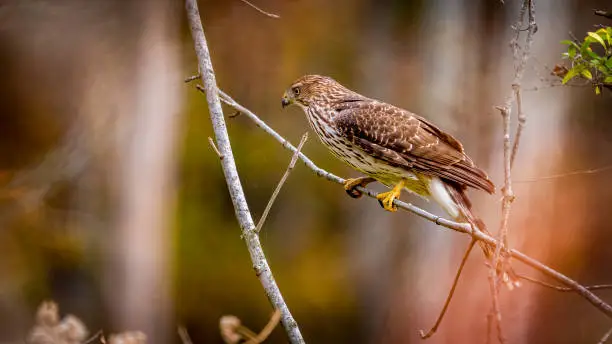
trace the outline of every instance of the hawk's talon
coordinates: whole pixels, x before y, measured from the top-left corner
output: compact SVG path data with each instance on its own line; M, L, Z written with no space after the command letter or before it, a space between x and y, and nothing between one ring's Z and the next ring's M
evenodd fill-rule
M376 197L378 199L379 203L383 208L384 209L388 211L393 212L397 211L397 206L393 203L395 199L399 197L399 192L395 192L395 189L391 191L378 194Z
M376 197L383 208L388 211L393 212L397 211L397 207L394 203L394 200L399 198L401 191L405 186L405 181L401 180L399 183L394 186L392 190L378 194Z
M364 194L355 188L359 186L364 188L368 184L375 181L375 179L371 177L360 177L358 178L350 178L345 180L344 184L344 188L348 195L353 198L359 198Z

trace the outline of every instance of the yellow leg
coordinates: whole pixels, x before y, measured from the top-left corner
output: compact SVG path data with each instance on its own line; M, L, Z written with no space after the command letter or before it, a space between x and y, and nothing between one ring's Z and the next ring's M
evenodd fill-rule
M406 181L403 179L395 185L392 190L376 195L379 202L384 209L388 211L395 212L398 208L392 203L396 198L398 199L401 193L401 191L405 186Z
M359 191L355 188L359 186L363 187L372 182L377 181L371 177L360 177L358 178L350 178L345 180L344 185L345 190L350 197L354 198L358 198L362 196L362 192Z

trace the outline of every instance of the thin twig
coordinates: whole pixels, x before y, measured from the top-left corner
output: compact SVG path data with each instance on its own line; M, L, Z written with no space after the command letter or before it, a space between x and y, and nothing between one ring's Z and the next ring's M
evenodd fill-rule
M560 292L575 292L575 290L571 288L559 286L542 281L526 275L521 274L517 274L517 277L524 280L546 287ZM604 284L602 285L596 285L584 286L588 290L599 290L612 289L612 284Z
M502 249L508 250L508 235L509 221L512 203L515 199L512 187L512 179L511 174L513 163L517 154L523 130L527 121L527 117L522 108L520 87L527 62L530 57L531 46L533 42L533 36L537 30L535 19L535 0L523 0L517 22L513 27L516 36L509 42L513 53L515 73L512 85L512 93L507 98L504 106L497 107L502 116L503 130L503 148L504 184L502 191L503 195L502 202L502 217L498 237L500 244L496 248L489 275L489 282L492 295L492 309L493 315L488 319L496 321L499 343L505 343L505 338L502 331L502 317L498 297L499 290L498 285L497 270L504 271L499 267L508 264L504 261L507 255L502 255ZM518 125L514 143L512 144L510 136L512 105L512 98L516 99L518 111ZM519 41L521 31L526 11L528 15L528 26L527 35L524 46L520 48ZM519 54L522 49L522 55Z
M201 76L196 74L196 75L191 76L184 79L184 82L187 83L191 82L192 81L197 80L201 78Z
M100 337L100 338L103 337L103 330L100 330L98 331L84 342L81 344L87 344L92 343L92 342Z
M182 344L193 344L193 343L187 330L184 326L180 325L177 330L178 334L181 339Z
M269 17L277 19L281 17L280 16L269 12L267 12L256 6L250 2L246 0L240 0L244 3L248 5L256 10L261 13Z
M452 298L461 275L462 271L473 248L477 240L472 239L463 257L454 279L453 283L444 305L434 325L430 329L426 334L423 330L419 330L419 333L422 339L426 339L432 336L437 330L443 319Z
M508 250L510 256L541 272L547 276L576 291L576 293L585 299L608 317L612 319L612 306L602 300L596 295L580 284L572 279L536 260L515 249ZM426 211L409 203L404 202L397 199L393 201L397 207L410 212L440 226L462 233L469 235L473 238L486 243L494 247L500 245L498 241L492 237L485 234L480 231L473 231L469 224L452 221ZM290 143L251 111L247 108L238 103L223 91L219 90L219 94L223 102L234 108L242 113L268 134L280 143L282 147L296 153L297 148ZM309 158L304 153L300 152L298 156L310 170L318 176L335 183L343 185L345 180L319 167ZM357 187L356 189L369 197L376 199L377 193L365 187Z
M606 166L594 169L579 170L570 172L541 177L529 179L517 180L513 183L530 183L556 179L562 178L579 175L592 174L598 173L610 170L612 170L612 165Z
M598 343L599 344L605 344L609 339L612 334L612 328L610 328L604 335L600 340Z
M298 156L303 146L308 138L308 133L304 133L302 137L297 149L294 153L288 166L284 174L279 182L276 187L271 197L268 202L266 207L256 227L255 232L259 233L264 224L268 214L280 191L286 180L297 162Z
M594 10L594 14L598 16L601 16L610 19L612 19L612 13L607 11L601 10Z
M211 120L216 139L218 149L224 158L221 163L231 199L234 207L236 217L240 225L251 259L256 275L259 279L268 298L275 309L279 309L282 315L281 321L291 343L305 343L300 330L289 309L273 276L255 230L255 225L247 203L237 170L226 126L218 89L209 51L204 33L196 0L186 0L186 10L198 61L199 69L206 94Z
M491 335L493 331L492 326L493 328L493 318L492 320L493 314L490 312L488 312L487 315L486 320L487 318L487 329L486 340L486 344L490 344L491 342Z
M257 344L261 343L266 340L278 324L280 319L281 314L279 310L275 310L270 319L266 325L259 333L256 337L249 340L244 344Z
M487 318L488 321L493 321L496 325L498 341L502 344L506 343L506 341L503 330L502 321L502 316L500 307L499 302L499 293L497 279L497 270L495 267L491 267L489 270L488 280L489 279L490 292L492 299L492 303L490 312ZM489 328L492 328L492 324L488 324Z
M497 107L501 114L503 119L504 164L504 179L502 207L502 219L499 232L499 237L504 247L509 246L507 241L509 217L511 209L511 205L515 197L512 188L512 181L511 172L514 160L518 151L520 140L527 118L522 108L521 93L520 91L522 78L524 74L527 63L530 57L531 47L533 43L533 36L537 30L537 25L535 19L535 0L523 0L517 22L513 27L515 31L515 36L510 43L514 58L515 75L512 85L512 94L508 96L504 105ZM518 112L518 119L519 123L515 137L514 145L511 143L510 132L512 105L512 98L516 99ZM520 28L523 23L526 11L528 14L528 30L521 56L518 55L521 48L518 42L520 35ZM493 269L497 269L502 258L501 251L501 246L498 246L494 256Z
M518 87L514 87L516 101L517 105L518 121L518 125L517 130L515 136L514 142L510 159L510 167L512 168L514 164L515 158L517 154L522 134L526 125L527 117L523 111L522 107L521 88L517 86Z
M225 157L220 152L216 146L213 139L210 137L208 137L208 141L210 145L213 150L218 156L221 160L222 159Z

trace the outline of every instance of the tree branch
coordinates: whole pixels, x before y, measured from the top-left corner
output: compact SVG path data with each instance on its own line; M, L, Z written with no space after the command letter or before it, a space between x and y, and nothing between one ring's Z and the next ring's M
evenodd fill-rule
M572 288L563 287L551 284L534 278L523 274L518 274L517 277L524 280L555 290L561 292L575 292ZM604 284L602 285L598 285L584 286L588 290L597 290L612 289L612 284Z
M596 308L608 317L612 319L612 307L582 285L572 279L515 249L510 249L508 252L510 256L539 271L556 281L571 289L590 303ZM425 219L443 227L462 233L466 234L477 240L485 242L494 247L500 245L496 239L479 231L473 231L471 226L466 223L458 223L430 213L409 203L404 202L396 199L394 203L397 207L408 211ZM250 119L259 127L274 138L285 148L295 153L298 149L275 131L256 115L248 109L238 103L223 91L219 90L219 94L223 102L235 109ZM345 180L319 167L303 153L299 151L298 155L307 167L313 171L316 175L333 182L343 185ZM361 187L356 188L369 197L376 199L377 193L367 188Z
M522 108L521 93L521 82L530 53L534 35L537 30L537 25L535 21L535 0L523 0L517 21L513 28L515 36L510 43L513 55L515 73L511 93L507 98L504 105L497 107L502 116L503 130L504 184L502 191L502 217L498 237L501 244L497 246L489 274L489 279L492 296L492 315L487 319L496 321L499 342L504 344L505 340L502 332L501 315L498 298L497 273L498 269L505 264L502 254L502 248L507 249L508 245L507 239L511 206L515 198L512 187L512 179L511 172L518 150L523 130L527 121L527 117ZM510 136L511 124L512 102L515 98L517 105L518 123L513 144ZM521 48L519 44L520 35L526 11L528 15L528 21L527 36L520 56ZM512 281L508 282L517 283Z
M594 10L594 14L598 16L601 16L610 19L612 19L612 13L607 11L601 10Z
M241 1L254 9L259 12L269 17L277 19L281 17L280 16L263 10L252 3L246 0L241 0Z
M291 343L304 343L303 339L297 324L293 318L274 279L260 243L255 227L241 184L235 163L220 101L214 72L198 9L196 0L186 0L186 11L192 35L207 99L212 124L216 139L217 147L222 156L221 163L237 219L239 223L256 273L273 307L280 310L282 323Z
M612 334L612 328L610 328L598 342L598 344L605 344L609 339Z
M298 158L298 155L308 138L308 133L305 133L302 138L298 146L296 151L293 155L287 168L285 172L274 191L260 219L257 224L255 231L259 233L264 224L268 214L276 198L289 175L296 163Z
M472 239L463 257L455 277L449 293L446 300L444 305L435 323L430 330L426 333L420 329L419 333L422 339L426 339L432 336L437 330L446 312L454 294L457 285L461 275L464 267L471 252L477 240Z
M592 169L579 170L565 173L555 174L553 175L521 180L515 181L513 183L530 183L556 179L568 177L572 176L581 175L594 174L607 171L612 169L612 165L608 165L603 167Z

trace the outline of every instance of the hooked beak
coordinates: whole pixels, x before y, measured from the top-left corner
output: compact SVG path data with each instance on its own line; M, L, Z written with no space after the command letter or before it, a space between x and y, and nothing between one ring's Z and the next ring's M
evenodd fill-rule
M291 103L291 102L288 97L286 93L285 93L282 98L281 103L282 108L284 108L290 105Z

